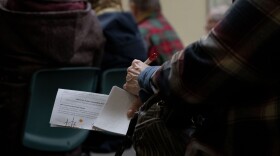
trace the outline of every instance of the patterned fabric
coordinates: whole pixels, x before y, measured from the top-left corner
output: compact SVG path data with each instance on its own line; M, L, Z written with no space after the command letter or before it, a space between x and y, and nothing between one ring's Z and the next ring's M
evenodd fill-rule
M185 151L186 142L183 138L187 137L185 132L183 128L171 127L166 124L166 121L172 112L168 111L168 105L163 101L159 95L154 94L154 95L144 103L138 113L137 123L134 130L133 137L133 145L136 152L138 156L183 156Z
M152 77L153 83L165 97L169 97L171 101L179 98L183 100L185 105L198 108L200 114L203 116L202 125L193 136L193 139L197 140L194 145L191 141L186 149L186 155L209 155L210 151L217 151L215 155L238 156L280 156L280 104L279 100L280 94L280 75L279 71L280 59L279 35L280 35L280 0L236 0L226 14L224 19L211 31L208 36L188 46L183 50L175 54L170 61L166 62ZM144 83L140 81L142 86L145 84L144 88L150 87L150 83ZM145 71L140 76L146 76ZM173 103L173 105L178 105L178 103ZM149 77L144 79L148 81Z
M157 60L156 59L156 64L160 65L167 60L169 60L174 53L178 51L183 49L183 45L181 41L173 28L163 15L160 13L154 13L149 16L143 20L139 22L138 23L140 31L144 38L147 44L148 48L148 55L149 57L152 52L157 52L160 54Z

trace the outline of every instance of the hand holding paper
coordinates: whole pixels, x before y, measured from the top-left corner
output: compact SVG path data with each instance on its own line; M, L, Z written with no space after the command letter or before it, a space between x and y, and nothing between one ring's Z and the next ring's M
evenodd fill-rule
M158 53L154 52L156 53L151 54L151 56L144 62L134 59L130 67L128 67L126 79L126 83L124 84L123 88L129 92L137 96L140 89L138 82L138 78L139 74L147 68L149 64L157 58L158 54Z
M145 62L143 62L139 60L135 60L133 61L131 66L128 68L128 72L126 78L126 82L123 87L124 89L133 94L137 96L137 100L134 101L132 106L129 109L127 113L127 116L131 118L138 109L142 104L140 99L138 96L138 95L140 88L138 82L138 77L140 73L148 67L148 63L149 64L155 60L158 56L158 53L154 52Z

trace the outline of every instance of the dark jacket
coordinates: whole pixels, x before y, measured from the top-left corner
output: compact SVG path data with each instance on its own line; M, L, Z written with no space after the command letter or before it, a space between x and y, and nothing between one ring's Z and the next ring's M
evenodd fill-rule
M102 69L125 67L130 66L133 59L138 59L144 61L147 57L147 51L145 46L144 41L138 29L137 25L135 21L130 13L122 12L108 12L97 16L102 26L104 35L106 39L103 61L102 59Z
M180 121L180 126L189 122L183 122L184 120L193 121L196 127L195 133L188 133L191 131L186 131L191 138L186 139L187 143L185 156L280 156L280 75L279 71L280 59L280 48L279 44L280 28L280 5L279 1L271 0L237 0L231 6L223 19L211 30L207 36L203 37L199 40L190 44L183 50L173 55L172 60L165 62L158 70L157 67L150 67L145 69L138 78L140 86L146 91L152 90L152 84L161 93L163 98L169 101L168 106L177 110L184 116L177 117L175 121ZM154 141L153 135L149 135L149 147L153 147L153 149L162 149L163 146ZM136 146L136 155L140 156L137 151L141 149ZM145 135L136 134L144 139ZM159 154L154 150L156 154L148 153L153 156ZM192 118L187 116L194 114ZM176 102L181 99L182 103ZM166 139L164 143L165 145L168 140ZM165 152L164 148L161 152Z
M0 1L0 64L0 119L1 123L0 134L0 138L1 148L11 152L15 151L24 155L20 141L23 126L24 112L27 106L29 91L28 93L30 79L33 73L40 69L58 67L81 66L99 66L103 51L104 45L104 38L98 20L89 3L86 3L86 8L83 10L39 12L28 12L12 11L5 8L3 1Z

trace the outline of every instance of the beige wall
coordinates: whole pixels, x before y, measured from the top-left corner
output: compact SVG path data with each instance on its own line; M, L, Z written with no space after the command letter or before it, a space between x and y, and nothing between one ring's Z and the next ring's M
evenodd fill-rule
M206 13L206 0L161 0L162 7L163 11L163 13L167 18L173 26L176 31L181 38L185 45L187 45L192 42L198 40L201 36L205 34L204 28ZM125 10L128 10L128 0L122 0L124 5Z

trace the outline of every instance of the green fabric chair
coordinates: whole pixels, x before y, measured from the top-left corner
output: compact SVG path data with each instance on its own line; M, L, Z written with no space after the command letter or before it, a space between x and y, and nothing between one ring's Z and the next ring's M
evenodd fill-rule
M122 88L126 81L125 79L126 77L127 72L127 68L115 68L111 69L108 69L102 72L101 78L100 93L105 94L109 94L113 86L117 86L121 88Z
M99 75L99 68L87 67L75 67L72 68L44 69L34 73L31 84L30 97L29 107L28 107L26 116L24 133L23 134L23 145L30 148L45 151L68 151L73 149L78 146L85 140L89 133L89 131L80 129L69 128L55 127L50 127L49 123L53 106L58 88L84 91L95 92L97 88L97 84Z

